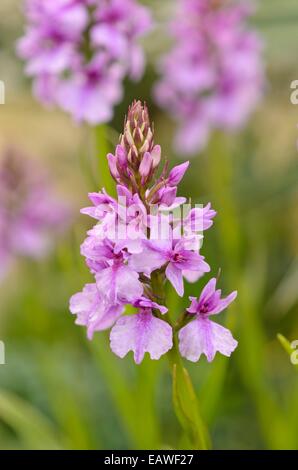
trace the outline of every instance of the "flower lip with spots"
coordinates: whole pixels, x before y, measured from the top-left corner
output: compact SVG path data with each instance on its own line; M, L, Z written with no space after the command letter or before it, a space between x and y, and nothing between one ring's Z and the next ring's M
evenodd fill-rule
M209 362L213 360L217 351L229 357L237 346L237 342L232 336L229 330L210 320L209 316L217 315L226 308L234 301L237 295L236 290L224 298L221 298L221 291L216 289L216 279L212 278L205 286L199 298L190 297L191 303L187 311L190 315L194 317L190 322L179 331L179 347L181 355L194 362L200 359L201 354L205 354Z

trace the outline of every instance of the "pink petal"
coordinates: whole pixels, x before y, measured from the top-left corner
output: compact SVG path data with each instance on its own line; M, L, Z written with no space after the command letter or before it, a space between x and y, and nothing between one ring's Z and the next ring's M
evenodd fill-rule
M110 328L115 322L124 312L124 306L120 304L112 306L106 306L103 302L100 307L90 318L87 327L87 333L88 339L92 339L95 331L102 331Z
M143 185L146 180L146 179L150 173L153 164L153 160L151 155L149 152L145 152L145 153L142 159L141 163L139 167L139 172L142 178L142 183Z
M116 163L117 163L117 158L112 154L110 152L107 156L109 169L111 174L114 179L118 180L120 176L118 171Z
M117 298L120 300L131 302L135 301L138 298L142 296L143 292L143 287L139 279L138 273L132 270L127 266L123 266L117 270Z
M167 313L168 309L164 306L158 304L149 299L144 296L143 296L134 303L134 307L142 309L157 309L163 314Z
M171 205L160 204L159 209L163 211L168 211L168 212L172 211L180 206L185 203L187 199L184 197L176 197Z
M173 263L169 263L167 267L165 272L166 276L173 286L178 294L178 295L182 297L184 292L183 279L182 271L176 267Z
M110 328L123 312L124 308L123 305L107 305L101 297L95 284L86 284L82 292L80 292L72 296L70 300L70 309L71 313L77 315L76 322L77 325L82 325L87 327L88 337L91 340L94 332L104 330Z
M134 270L138 272L143 272L149 274L156 269L160 268L167 260L164 254L148 248L144 248L142 253L134 254L129 258L129 266Z
M179 335L179 349L182 356L193 362L197 362L203 353L207 358L208 362L212 361L217 351L226 356L230 356L237 346L238 342L233 337L230 331L220 325L205 318L198 317L192 321L180 330Z
M155 145L153 148L152 152L151 150L151 155L153 162L153 168L155 168L159 165L161 158L161 149L160 145Z
M180 250L182 251L177 250L178 254L179 252L182 257L182 260L176 262L177 267L178 267L182 270L188 270L204 272L209 272L210 268L208 264L204 261L204 257L202 256L198 253L188 250Z
M168 187L161 190L160 191L160 198L159 203L163 205L163 204L167 206L172 206L175 200L177 192L177 187Z
M109 267L101 271L96 274L96 282L98 289L103 297L109 299L113 304L119 302L126 302L131 303L143 295L143 287L136 272L132 270L127 266L123 265L118 267Z
M190 283L194 283L204 275L204 272L201 271L197 271L183 270L182 275L183 273L184 278Z
M216 278L211 278L213 279L210 279L203 289L200 296L199 301L204 302L208 299L214 294L216 286L216 282L217 282Z
M186 309L187 311L187 312L195 314L199 312L199 302L197 298L195 297L189 297L189 300L191 300L191 302L190 306Z
M228 305L234 301L237 296L237 291L233 291L233 292L226 297L227 298L220 299L218 304L216 308L208 314L211 314L209 315L216 314L217 314L224 310L224 309L228 307Z
M146 352L150 354L151 359L158 359L169 350L172 348L172 329L170 325L164 321L154 317L150 312L141 312L137 314L120 318L116 323L111 331L110 338L111 350L117 355L122 358L130 351L134 351L134 361L138 364L142 361Z
M189 165L189 161L187 161L183 163L174 167L170 172L169 174L168 183L171 186L177 186L181 181Z

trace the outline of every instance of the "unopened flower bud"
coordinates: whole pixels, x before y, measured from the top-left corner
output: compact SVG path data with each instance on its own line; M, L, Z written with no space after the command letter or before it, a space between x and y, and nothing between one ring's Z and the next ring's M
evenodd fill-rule
M176 186L179 184L183 177L189 165L189 161L186 162L176 166L170 171L168 179L168 185L171 186Z
M155 145L151 153L152 160L152 164L153 168L159 167L157 166L159 165L161 158L161 149L160 145Z
M129 108L127 117L125 123L123 135L120 138L120 144L117 148L116 155L116 168L119 174L117 177L119 182L120 181L134 190L135 185L142 184L148 184L153 176L155 168L160 164L161 154L160 146L154 146L153 136L153 132L150 121L147 106L139 101L135 101ZM114 165L114 159L111 163L115 179L116 175Z
M144 155L139 168L139 173L141 176L141 181L143 185L147 180L151 172L152 168L153 160L151 154L148 152L147 151Z
M117 163L117 157L110 153L107 156L109 168L111 175L116 182L119 182L120 180L120 176L118 171L116 161Z
M140 162L141 158L146 151L151 151L153 147L153 133L151 127L147 106L139 101L135 101L129 109L127 119L126 118L124 133L121 139L121 144L126 148L127 152L132 149L137 151L137 156Z
M116 148L116 156L118 161L120 165L120 166L124 166L127 162L127 158L126 153L124 149L121 145L117 145Z

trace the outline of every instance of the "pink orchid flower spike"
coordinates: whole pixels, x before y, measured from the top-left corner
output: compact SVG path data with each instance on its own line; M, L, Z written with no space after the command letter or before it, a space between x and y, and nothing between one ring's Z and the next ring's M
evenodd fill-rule
M209 317L217 314L224 310L237 296L236 290L230 294L225 298L221 298L221 290L216 290L216 279L212 278L204 288L199 298L190 297L191 304L187 311L194 319L190 321L187 325L180 330L179 335L179 349L182 356L193 362L197 362L200 358L201 354L205 354L209 363L213 360L217 351L226 356L230 356L237 346L237 342L233 337L230 331L222 326L210 320Z

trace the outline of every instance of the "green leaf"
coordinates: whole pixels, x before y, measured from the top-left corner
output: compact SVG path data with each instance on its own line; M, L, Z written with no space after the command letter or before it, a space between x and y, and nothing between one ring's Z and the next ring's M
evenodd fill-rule
M84 414L84 403L74 382L65 373L66 369L62 359L59 364L55 355L51 356L40 352L40 374L45 384L46 393L51 409L52 413L64 434L68 436L69 448L74 449L87 450L101 448L98 439L94 440L90 431L90 424ZM56 386L59 382L59 387Z
M50 421L38 410L22 399L10 392L2 390L0 390L0 419L14 430L22 440L23 444L26 449L44 450L49 449L61 449L67 442L63 439L59 438L57 431Z
M176 415L182 427L187 435L192 449L207 450L211 445L209 436L200 414L197 398L193 387L191 379L186 369L180 364L177 362L173 362L173 404Z

